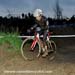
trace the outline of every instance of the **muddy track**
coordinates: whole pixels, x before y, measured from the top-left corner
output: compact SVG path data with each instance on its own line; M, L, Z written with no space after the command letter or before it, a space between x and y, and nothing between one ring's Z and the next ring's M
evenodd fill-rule
M75 46L73 45L68 46L70 45L62 47L57 48L57 53L55 59L52 61L51 61L46 58L41 58L41 57L38 59L31 61L25 61L22 57L20 53L17 53L13 51L11 52L12 51L7 51L5 47L6 46L0 46L0 75L75 75ZM36 71L40 70L47 71L51 71L51 73L49 74L43 73L45 74L40 73L42 74L37 74L39 73L35 74L31 73L32 74L22 73L13 73L15 74L11 73L12 74L9 73L7 74L3 72L7 70L10 71L10 70L13 71L27 71L25 70Z

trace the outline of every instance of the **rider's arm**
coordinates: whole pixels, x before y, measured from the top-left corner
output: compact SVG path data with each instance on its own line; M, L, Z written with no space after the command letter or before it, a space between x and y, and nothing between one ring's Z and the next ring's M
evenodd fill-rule
M49 34L53 34L54 33L50 31L50 32L49 31L49 21L47 19L46 23L47 27L47 33L48 31L49 33Z
M30 28L32 30L36 28L37 26L37 24L36 24Z
M35 24L35 25L28 29L27 30L28 34L29 33L34 30L37 26L37 24Z
M47 19L46 23L47 31L49 31L49 23Z

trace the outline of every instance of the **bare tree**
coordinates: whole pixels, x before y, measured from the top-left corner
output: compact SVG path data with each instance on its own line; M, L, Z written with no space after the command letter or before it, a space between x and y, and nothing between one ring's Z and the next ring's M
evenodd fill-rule
M58 19L62 19L62 9L59 4L59 0L56 0L55 9L54 7L55 18Z
M12 15L9 9L7 9L8 14L7 16L9 19Z

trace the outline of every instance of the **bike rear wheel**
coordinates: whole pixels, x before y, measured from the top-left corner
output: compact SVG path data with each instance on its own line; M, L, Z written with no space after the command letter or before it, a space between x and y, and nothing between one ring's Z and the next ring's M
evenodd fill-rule
M48 49L49 53L48 51L49 55L49 59L51 60L55 58L56 54L56 45L54 41L52 40L50 40L48 41L47 42Z
M25 39L22 44L21 47L21 51L22 57L26 60L32 60L36 58L38 54L40 49L41 49L38 43L36 45L34 49L35 50L31 50L31 45L33 41L33 39Z

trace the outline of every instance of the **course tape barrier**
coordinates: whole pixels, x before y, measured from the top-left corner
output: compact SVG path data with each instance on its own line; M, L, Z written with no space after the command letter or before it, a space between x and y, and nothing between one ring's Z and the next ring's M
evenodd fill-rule
M49 37L57 37L55 38L59 37L63 38L61 37L65 38L64 37L66 38L71 37L75 37L75 35L52 35ZM34 36L16 36L19 38L34 38ZM4 36L0 36L0 38L6 37ZM39 37L44 37L42 35ZM12 37L16 37L14 36L12 35Z

